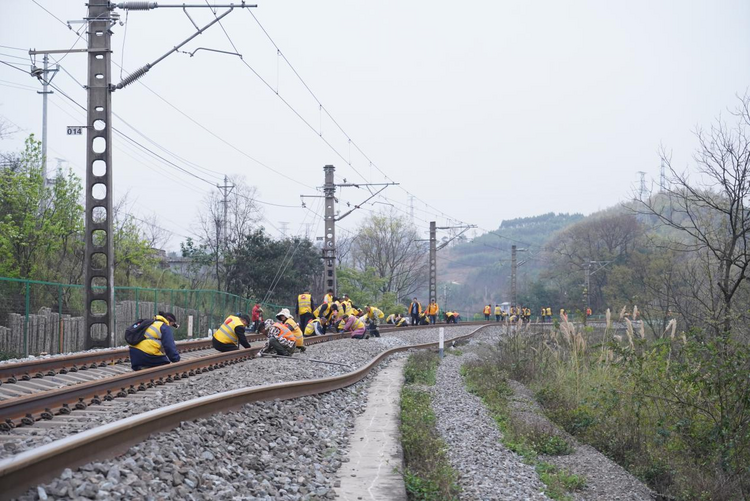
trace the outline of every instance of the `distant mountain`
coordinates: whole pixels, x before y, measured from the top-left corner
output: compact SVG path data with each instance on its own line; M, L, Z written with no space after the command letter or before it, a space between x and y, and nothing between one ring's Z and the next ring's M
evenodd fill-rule
M543 247L555 233L583 219L583 214L548 213L537 216L502 221L498 229L475 238L468 242L458 244L440 251L438 255L438 296L445 303L444 294L448 294L448 307L468 311L479 310L482 305L498 303L509 300L511 260L511 245L517 245L519 283L529 283L537 277L542 266L540 252Z

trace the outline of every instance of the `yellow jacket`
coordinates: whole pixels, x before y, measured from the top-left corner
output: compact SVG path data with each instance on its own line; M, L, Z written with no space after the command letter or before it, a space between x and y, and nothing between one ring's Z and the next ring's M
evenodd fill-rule
M437 303L430 303L427 307L425 311L426 315L437 315L439 311L439 307Z

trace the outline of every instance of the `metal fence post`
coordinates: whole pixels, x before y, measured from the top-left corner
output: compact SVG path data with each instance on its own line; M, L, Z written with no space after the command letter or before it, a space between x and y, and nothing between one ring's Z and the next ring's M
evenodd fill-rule
M139 287L135 287L135 305L136 319L140 319L139 304Z
M27 280L25 283L25 309L24 332L24 356L29 356L28 345L28 327L30 308L30 285Z
M64 339L64 325L62 313L63 294L62 289L62 285L58 285L58 320L59 324L58 328L59 332L59 349L58 353L63 353Z
M154 289L154 315L155 317L158 313L158 289Z
M215 301L216 291L212 291L214 292L211 295L211 303L209 317L209 325L213 325L213 321L214 305Z

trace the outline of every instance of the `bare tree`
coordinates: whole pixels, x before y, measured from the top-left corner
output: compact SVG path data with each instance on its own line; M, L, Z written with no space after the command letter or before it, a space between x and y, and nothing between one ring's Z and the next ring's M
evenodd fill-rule
M690 253L698 261L693 264L693 274L687 279L704 285L693 291L693 299L701 306L711 328L716 335L729 335L740 312L734 309L735 299L746 281L750 257L748 250L748 237L750 233L750 215L746 206L750 192L750 142L747 131L750 124L750 97L744 95L733 115L736 119L735 125L729 125L720 118L708 130L698 129L696 135L699 145L694 157L698 177L693 181L688 174L677 170L666 153L662 153L662 159L669 169L670 185L664 188L661 194L634 202L637 211L654 219L658 223L674 230L671 244L674 249Z
M217 284L219 290L226 286L226 277L235 265L224 258L234 252L244 239L245 235L249 233L258 224L262 217L261 209L256 201L257 195L257 188L246 184L242 178L236 177L230 179L235 186L227 198L226 223L224 219L225 210L223 197L218 190L210 193L204 198L204 208L199 217L199 223L198 234L200 242L211 256ZM223 233L226 226L226 234Z
M399 298L409 296L425 284L427 277L427 253L424 247L419 241L419 234L407 218L398 216L392 209L390 212L383 212L370 216L359 229L352 246L351 255L355 268L362 270L375 269L379 276L385 278L382 292L394 292Z

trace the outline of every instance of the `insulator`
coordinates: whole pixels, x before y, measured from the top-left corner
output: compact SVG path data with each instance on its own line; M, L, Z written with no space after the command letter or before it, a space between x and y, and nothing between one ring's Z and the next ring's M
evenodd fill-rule
M125 2L118 4L118 8L129 10L146 10L153 9L157 7L157 2L137 1L132 1L130 2Z
M150 64L140 68L134 72L130 74L125 78L118 84L117 83L116 89L121 89L134 82L143 76L149 71L151 66Z

